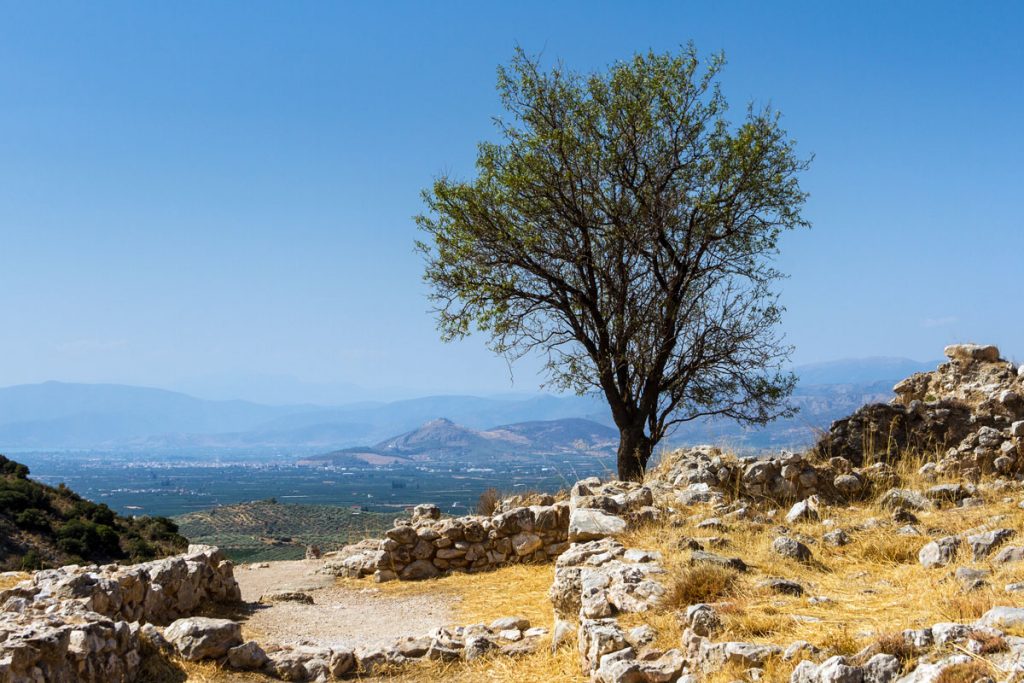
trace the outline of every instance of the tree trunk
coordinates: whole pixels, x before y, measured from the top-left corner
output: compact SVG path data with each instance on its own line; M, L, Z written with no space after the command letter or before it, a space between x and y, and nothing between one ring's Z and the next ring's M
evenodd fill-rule
M653 443L644 433L643 428L620 428L620 443L617 456L618 479L626 481L642 481L647 463L653 450Z

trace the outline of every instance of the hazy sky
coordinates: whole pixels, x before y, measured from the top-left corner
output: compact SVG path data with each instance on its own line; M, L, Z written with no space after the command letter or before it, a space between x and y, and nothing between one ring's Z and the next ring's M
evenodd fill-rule
M224 393L258 376L264 385L287 379L422 392L535 390L535 364L521 365L511 386L507 367L477 340L446 346L438 342L412 246L420 190L442 171L469 177L478 140L494 135L489 118L500 111L494 87L496 65L508 61L516 44L582 70L599 68L641 49L670 50L692 38L703 53L724 49L730 61L722 80L737 119L748 101L769 102L784 113L784 124L815 162L804 178L814 229L792 234L783 241L785 328L799 362L877 355L933 358L952 340L998 342L1006 355L1024 359L1020 286L1024 272L1024 170L1024 5L1013 2L816 2L428 3L3 3L0 12L0 386L48 379L136 383Z

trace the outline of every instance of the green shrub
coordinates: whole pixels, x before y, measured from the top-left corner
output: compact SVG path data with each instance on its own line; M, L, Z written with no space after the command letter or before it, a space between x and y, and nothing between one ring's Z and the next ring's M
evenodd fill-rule
M120 557L124 555L120 547L118 533L109 526L81 519L73 519L62 525L57 532L59 547L67 552L78 555L84 558L103 557Z
M30 506L30 500L27 496L19 491L8 489L2 489L0 492L0 512L12 516L24 510Z
M43 511L37 508L29 508L17 514L15 518L16 524L21 528L31 530L37 530L41 531L49 529L49 519Z
M25 479L29 474L29 469L26 465L10 460L4 456L0 455L0 475L12 475L20 479Z
M34 549L31 549L22 557L21 566L22 571L33 571L43 569L47 567L47 563L41 555Z

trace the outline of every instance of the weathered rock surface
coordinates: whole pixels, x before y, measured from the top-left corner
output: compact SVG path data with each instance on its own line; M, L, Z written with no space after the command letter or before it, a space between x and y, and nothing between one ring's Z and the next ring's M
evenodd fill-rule
M168 626L162 635L175 649L184 660L197 661L207 659L217 659L227 655L229 650L242 644L241 628L238 623L230 620L201 617L192 617L177 620Z
M947 536L928 543L919 552L918 557L919 563L928 568L933 568L947 565L954 559L961 543L959 538L952 536Z

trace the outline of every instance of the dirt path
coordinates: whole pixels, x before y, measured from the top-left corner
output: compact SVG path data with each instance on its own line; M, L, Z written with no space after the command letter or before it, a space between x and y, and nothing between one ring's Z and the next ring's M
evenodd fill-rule
M315 573L324 562L316 560L270 562L264 568L257 565L244 565L236 568L235 576L241 588L243 600L251 605L251 612L243 626L247 637L263 643L296 644L300 643L351 648L384 646L403 636L421 636L434 628L455 623L453 608L457 598L441 594L403 596L386 593L368 584L366 588L355 589L336 586L333 576ZM258 603L262 595L281 592L301 592L310 595L314 601L312 605L295 602Z

